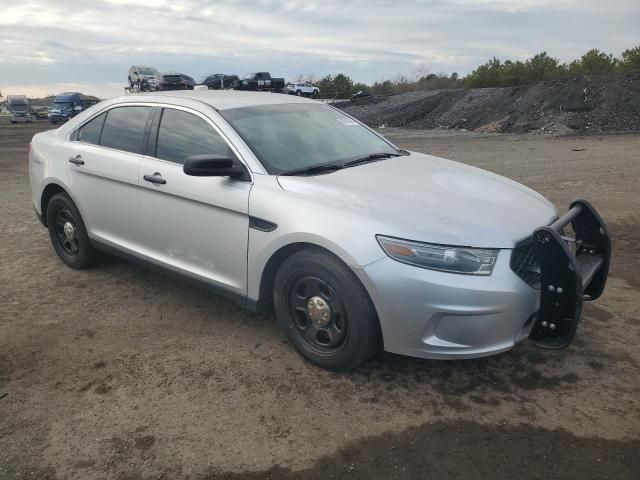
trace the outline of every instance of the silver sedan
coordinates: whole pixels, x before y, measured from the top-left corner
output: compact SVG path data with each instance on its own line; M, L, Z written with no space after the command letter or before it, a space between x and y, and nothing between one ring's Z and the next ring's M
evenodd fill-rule
M404 151L342 111L309 99L267 93L192 91L122 97L95 105L56 130L35 135L30 147L29 165L33 204L62 262L75 269L94 265L105 251L194 280L252 310L274 314L293 345L308 360L326 369L343 370L356 367L380 350L426 358L451 359L478 357L502 352L528 338L544 348L563 348L573 341L583 301L596 299L603 291L608 274L610 239L604 222L589 202L578 200L562 216L550 202L527 187L486 171L420 153Z

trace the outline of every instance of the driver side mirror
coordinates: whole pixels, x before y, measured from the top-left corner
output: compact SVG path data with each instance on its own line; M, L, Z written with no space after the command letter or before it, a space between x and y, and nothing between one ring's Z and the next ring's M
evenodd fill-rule
M205 177L225 177L242 179L247 180L248 176L244 166L237 159L228 157L223 155L211 154L204 154L190 156L186 158L183 166L183 170L186 175Z

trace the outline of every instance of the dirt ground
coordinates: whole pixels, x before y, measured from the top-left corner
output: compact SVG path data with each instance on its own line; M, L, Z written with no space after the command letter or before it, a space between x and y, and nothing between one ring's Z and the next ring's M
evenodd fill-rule
M27 144L33 132L47 128L47 124L11 126L3 117L0 132L0 479L46 479L391 478L515 478L638 479L640 475L640 253L639 135L569 137L461 134L387 129L382 131L400 146L452 158L514 178L543 193L563 208L575 197L590 198L610 224L615 250L610 281L602 299L586 306L575 344L565 351L541 351L527 344L494 358L452 362L425 361L384 354L349 374L330 374L304 362L269 319L246 313L230 302L186 284L111 258L95 269L76 272L65 267L54 254L46 233L33 214L27 172Z

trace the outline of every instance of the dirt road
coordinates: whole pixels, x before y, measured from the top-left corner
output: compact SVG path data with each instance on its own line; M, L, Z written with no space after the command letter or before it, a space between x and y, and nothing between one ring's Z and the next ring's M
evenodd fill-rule
M332 374L307 365L288 344L271 320L244 312L231 303L189 285L111 258L91 271L71 271L55 257L47 235L32 211L27 173L27 144L33 132L48 126L9 125L0 118L0 423L0 479L26 478L75 479L354 478L638 478L640 470L640 256L638 252L640 199L638 192L640 136L571 137L479 135L390 130L383 132L403 147L445 156L500 173L529 185L564 207L578 195L592 200L610 224L616 250L610 282L602 300L586 306L576 342L566 351L541 351L527 344L494 358L446 363L383 355L349 374Z

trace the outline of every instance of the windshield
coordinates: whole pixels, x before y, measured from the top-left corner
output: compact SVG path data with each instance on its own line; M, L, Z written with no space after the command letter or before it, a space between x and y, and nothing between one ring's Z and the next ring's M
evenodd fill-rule
M23 103L19 104L14 104L12 103L9 107L9 109L14 111L21 112L26 111L27 109L27 105Z
M139 74L146 75L155 75L157 72L157 70L153 68L140 68L139 70Z
M57 101L53 103L53 108L60 109L60 110L72 108L72 103L70 102L63 102Z
M333 163L342 163L377 153L399 153L394 147L360 124L339 111L323 104L281 104L239 108L219 111L221 115L231 124L260 160L271 175L298 169Z

